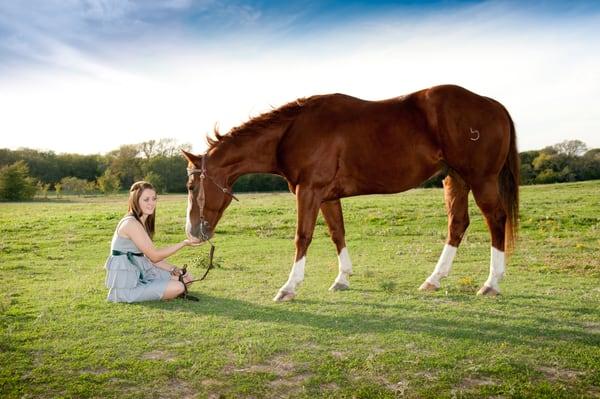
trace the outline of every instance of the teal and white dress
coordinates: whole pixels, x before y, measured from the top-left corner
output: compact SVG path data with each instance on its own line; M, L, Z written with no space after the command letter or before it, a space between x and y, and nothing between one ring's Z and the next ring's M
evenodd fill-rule
M107 272L105 283L109 290L107 300L111 302L137 302L161 299L171 278L170 273L153 265L151 261L143 255L131 239L118 236L117 232L122 222L128 218L133 218L133 216L127 216L119 222L114 234L111 245L111 254L104 265Z

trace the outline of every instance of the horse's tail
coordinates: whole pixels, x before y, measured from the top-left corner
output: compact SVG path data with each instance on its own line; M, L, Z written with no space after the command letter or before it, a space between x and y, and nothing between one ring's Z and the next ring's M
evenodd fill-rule
M514 123L508 111L503 106L510 123L510 143L509 152L499 176L499 189L501 200L507 216L505 226L505 250L508 254L513 250L517 239L517 234L519 219L519 195L520 173L520 157L517 149L516 134Z

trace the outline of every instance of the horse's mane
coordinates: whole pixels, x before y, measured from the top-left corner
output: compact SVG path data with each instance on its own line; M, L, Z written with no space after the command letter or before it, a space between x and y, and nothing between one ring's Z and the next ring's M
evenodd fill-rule
M215 138L207 137L208 151L219 146L219 145L236 137L245 136L250 136L260 134L270 127L279 126L292 120L296 117L310 98L299 98L280 107L264 113L252 118L241 125L233 128L227 134L221 134L217 126L213 129Z

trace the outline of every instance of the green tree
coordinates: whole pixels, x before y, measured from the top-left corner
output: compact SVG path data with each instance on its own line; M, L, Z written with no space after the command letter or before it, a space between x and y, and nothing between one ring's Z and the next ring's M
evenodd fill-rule
M42 181L38 181L36 185L36 189L39 194L45 199L49 198L48 197L48 193L50 185L51 184L45 183L40 182Z
M233 191L240 192L263 192L284 191L288 190L287 182L280 176L269 174L248 174L240 177L234 184Z
M145 174L154 173L162 177L165 191L170 193L179 192L185 192L186 176L186 170L187 162L182 155L177 154L177 155L168 157L160 155L148 159L145 164Z
M84 193L87 195L93 195L97 193L98 187L97 183L94 181L87 181L84 188Z
M120 179L117 173L113 172L109 167L99 179L98 177L97 183L99 188L102 193L107 194L112 193L118 191L121 187Z
M583 156L586 158L595 159L600 160L600 148L595 148L587 151Z
M562 142L557 144L551 147L559 153L571 157L583 155L587 151L587 147L585 143L579 140L566 140Z
M122 145L118 149L107 154L109 168L120 178L120 186L125 187L129 187L136 181L140 180L144 174L142 172L142 159L138 157L139 150L137 145Z
M160 174L150 171L144 178L144 180L152 184L158 193L162 193L166 191L166 186L164 180Z
M545 169L538 174L535 179L535 183L540 184L547 184L559 182L559 174L551 169Z
M150 140L137 145L140 154L142 154L147 160L157 156L171 158L169 157L181 156L181 150L191 151L192 146L188 143L178 144L176 140L172 138L165 138L158 140Z
M15 201L31 200L34 196L36 191L36 183L34 179L29 176L29 169L27 165L24 161L18 161L11 165L3 167L0 171L0 200Z
M73 177L64 177L60 182L64 191L73 194L80 196L84 193L87 182L86 180Z

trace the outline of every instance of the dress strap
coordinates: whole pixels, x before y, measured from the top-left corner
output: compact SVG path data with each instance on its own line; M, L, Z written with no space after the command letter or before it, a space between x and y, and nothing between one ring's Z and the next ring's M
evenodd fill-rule
M114 234L118 236L118 237L125 238L118 235L119 228L120 228L122 223L126 220L130 218L134 218L135 220L135 217L131 215L127 215L121 219L118 223Z

